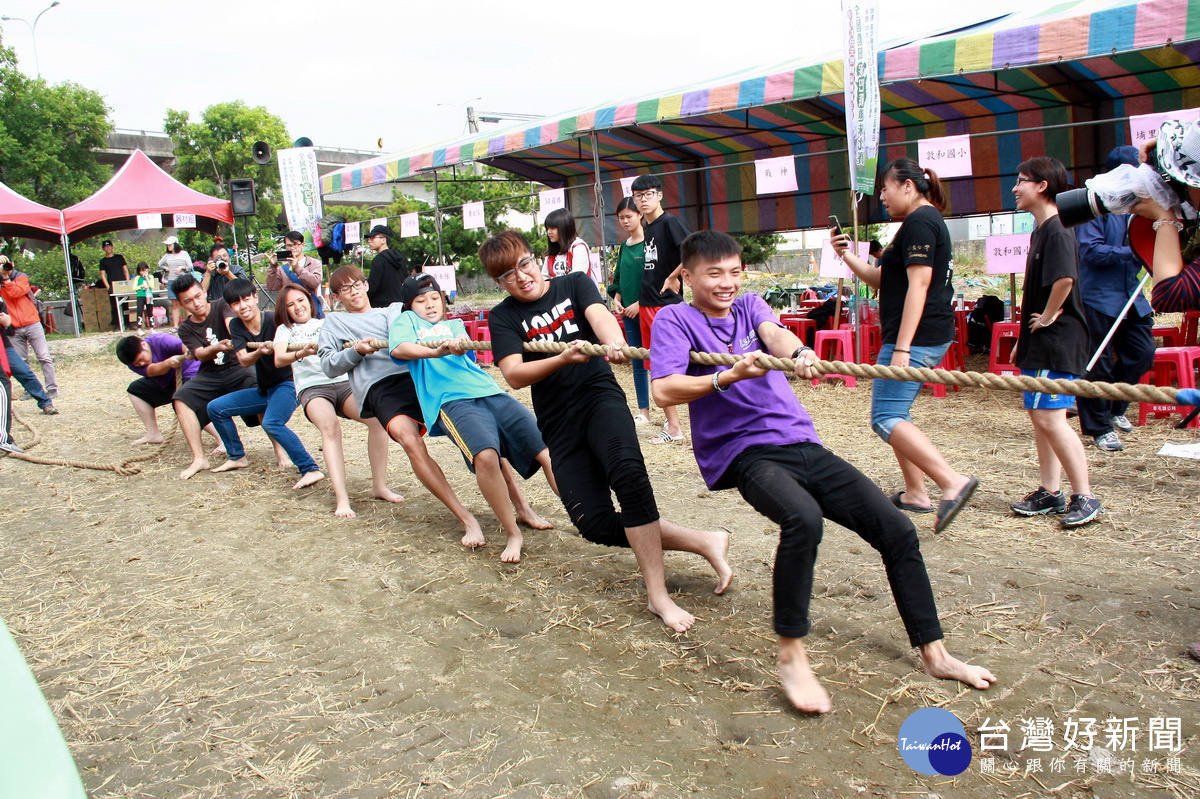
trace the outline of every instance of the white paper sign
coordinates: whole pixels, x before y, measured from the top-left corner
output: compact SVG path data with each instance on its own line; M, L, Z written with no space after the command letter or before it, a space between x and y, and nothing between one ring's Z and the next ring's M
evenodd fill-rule
M1030 244L1030 236L1026 234L987 237L985 244L985 252L988 274L1019 274L1024 273Z
M825 239L822 244L822 249L819 270L819 276L831 279L852 279L854 275L843 259L836 254L829 239ZM859 242L857 250L858 254L864 261L868 258L869 248L869 242Z
M153 213L151 214L137 214L137 225L138 229L149 230L158 229L162 229L162 221L161 214Z
M632 186L633 182L637 179L637 176L632 176L628 177L624 177L620 178L620 182L622 190L622 196L631 196L633 191Z
M173 216L173 227L178 228L196 228L196 214L187 214L175 213Z
M561 208L565 208L565 190L561 188L546 190L539 192L539 221L543 221L550 212Z
M415 212L400 215L400 219L401 233L400 231L401 238L417 237L420 233L419 226L419 214Z
M319 219L324 215L319 186L319 175L314 147L296 147L277 150L275 154L280 173L282 199L290 229L306 233L313 233Z
M918 159L921 167L931 169L941 178L967 176L972 174L970 135L960 135L918 140Z
M346 244L358 244L361 240L360 234L361 228L359 222L346 222L344 226L344 240Z
M756 194L762 194L789 192L794 192L798 189L794 156L783 156L781 157L755 160L756 186Z
M1166 121L1177 120L1185 123L1197 120L1200 116L1200 107L1175 111L1146 114L1129 117L1130 139L1132 144L1137 147L1152 138L1156 138L1162 123Z
M463 205L463 227L468 230L485 228L485 215L483 202L473 202Z
M378 218L370 220L370 230L378 226L387 226L387 218Z
M422 270L431 275L437 282L442 291L448 294L457 291L455 272L453 265L428 265Z

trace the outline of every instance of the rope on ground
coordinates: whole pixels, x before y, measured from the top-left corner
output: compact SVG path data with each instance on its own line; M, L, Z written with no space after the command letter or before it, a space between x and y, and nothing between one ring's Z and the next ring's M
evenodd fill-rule
M117 463L104 463L81 461L71 459L42 457L27 453L8 453L7 457L42 465L70 466L74 468L112 471L123 476L130 476L141 472L141 468L134 465L158 457L172 440L178 427L176 423L165 437L163 442L145 453L125 459ZM12 418L29 431L32 437L31 441L24 445L28 451L42 442L40 432L27 420L14 409Z
M1097 381L1052 379L1040 377L957 371L919 367L901 367L818 360L811 368L820 375L847 375L856 377L925 382L958 387L974 387L1017 392L1030 391L1051 394L1062 394L1089 398L1146 402L1174 405L1178 389L1143 384L1111 383ZM690 355L690 362L705 365L735 365L743 356L725 353L705 353L692 351ZM795 363L791 359L762 354L756 361L761 368L794 373ZM573 345L569 342L550 342L539 341L524 343L525 352L546 353L563 352ZM649 349L624 346L619 350L630 359L646 359L650 357ZM609 346L586 343L579 348L589 356L606 356L609 352ZM463 349L488 352L492 349L491 342L461 341ZM371 340L370 344L377 349L389 349L389 342L382 340ZM420 342L434 349L450 339ZM357 342L345 342L344 348L354 347Z

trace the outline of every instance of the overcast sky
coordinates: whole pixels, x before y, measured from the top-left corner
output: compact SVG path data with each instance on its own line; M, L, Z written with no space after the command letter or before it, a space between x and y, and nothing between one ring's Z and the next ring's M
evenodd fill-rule
M187 110L195 119L210 104L239 99L282 117L292 138L305 135L321 146L375 150L378 138L387 152L453 139L465 133L465 109L547 115L641 95L665 94L675 87L716 78L752 67L839 53L838 0L768 0L619 3L574 2L509 4L476 0L318 3L275 0L173 0L65 0L41 16L36 32L41 74L49 82L75 81L104 95L111 109L110 118L120 128L161 130L167 108ZM916 38L1031 5L1027 0L994 0L984 3L947 0L880 0L881 42ZM19 21L1 22L4 44L15 49L24 72L36 72L31 29ZM51 0L0 0L0 14L33 21Z

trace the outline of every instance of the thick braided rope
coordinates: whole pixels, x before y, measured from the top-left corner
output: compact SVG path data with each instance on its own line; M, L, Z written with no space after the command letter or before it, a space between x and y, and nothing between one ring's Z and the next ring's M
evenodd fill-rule
M856 377L925 382L960 387L975 387L1018 392L1028 391L1117 400L1175 404L1177 388L1141 384L1115 383L1081 380L1065 380L1026 376L957 371L919 367L899 367L818 360L812 366L815 372L824 375L848 375ZM705 365L735 365L743 357L726 353L704 353L692 351L690 355L690 362ZM763 354L756 361L761 368L794 373L795 363L790 359ZM572 342L525 342L525 352L548 353L562 352L572 347ZM619 350L630 359L646 359L650 357L649 349L624 346ZM585 343L579 349L589 356L607 356L609 346ZM463 341L461 346L466 350L491 351L491 342ZM389 349L388 341L370 340L371 345L377 349ZM420 342L432 348L448 343L449 339ZM302 349L297 345L289 345L289 351ZM345 342L344 348L354 347L355 342Z
M112 471L123 476L131 476L141 472L141 468L132 464L150 460L160 455L171 442L178 427L176 423L165 438L163 442L145 453L125 459L117 463L103 463L83 461L71 459L42 457L25 453L8 453L7 457L31 463L43 465L65 466L83 469ZM25 447L31 449L41 443L41 435L34 425L27 420L14 409L12 418L30 432L32 439Z

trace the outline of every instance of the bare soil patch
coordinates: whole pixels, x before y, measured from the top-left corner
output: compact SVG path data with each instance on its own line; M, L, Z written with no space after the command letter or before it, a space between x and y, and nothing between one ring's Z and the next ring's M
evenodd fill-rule
M1000 681L985 693L926 678L904 636L877 554L849 532L828 524L818 567L810 648L836 708L828 717L812 718L788 711L774 677L770 574L778 530L732 492L708 493L686 445L643 447L663 515L683 523L732 531L735 580L727 596L711 595L712 574L698 558L668 555L669 582L680 604L701 617L693 631L675 636L646 612L633 556L582 542L540 476L524 485L533 504L558 529L527 533L523 563L500 565L501 534L456 450L442 438L429 443L454 486L490 534L488 549L465 552L454 519L413 477L401 449L392 448L391 484L408 498L398 506L370 501L364 428L346 425L348 472L357 520L336 520L327 483L293 493L294 472L276 469L261 430L245 432L252 468L178 481L188 455L178 439L134 477L0 460L6 490L0 498L0 613L27 654L93 797L557 797L1026 796L1200 796L1200 760L1195 753L1200 667L1180 654L1200 633L1197 590L1199 464L1154 455L1163 442L1196 440L1161 423L1134 430L1120 455L1088 450L1094 484L1108 511L1099 524L1064 533L1053 519L1014 519L1006 506L1037 485L1032 432L1017 395L972 390L917 402L916 419L960 470L982 477L978 497L947 533L934 537L932 516L915 517L952 652L993 669ZM35 417L32 402L15 403L45 438L34 454L118 463L142 430L123 392L131 376L99 336L58 343L61 416ZM857 465L890 494L901 482L889 449L868 429L869 380L855 388L795 386L828 446ZM909 713L935 704L952 711L965 723L977 759L958 777L927 777L907 768L897 751L896 734ZM1131 774L1080 773L1062 744L1065 721L1095 717L1103 746L1105 719L1138 718ZM1162 773L1167 752L1146 750L1152 717L1182 719L1181 771ZM1053 752L1020 751L1022 720L1039 716L1055 724ZM977 726L1000 718L1011 726L1007 751L980 752ZM298 414L292 424L315 455L321 439ZM980 754L994 756L995 774L980 773ZM1142 771L1146 759L1158 760L1159 774ZM630 373L618 368L630 396Z

